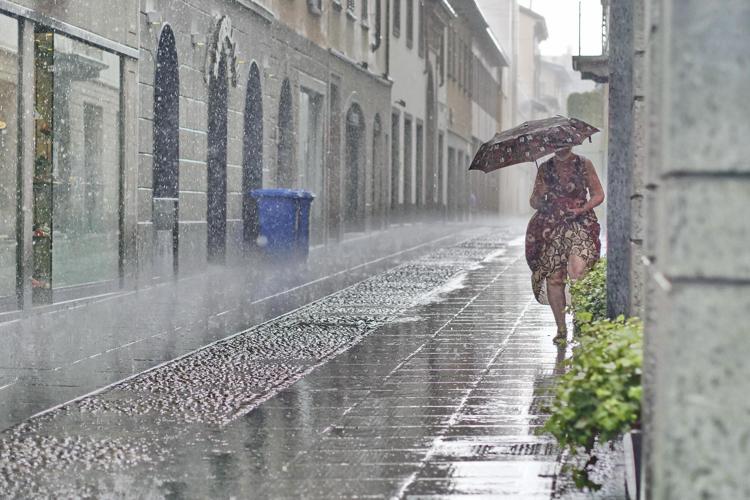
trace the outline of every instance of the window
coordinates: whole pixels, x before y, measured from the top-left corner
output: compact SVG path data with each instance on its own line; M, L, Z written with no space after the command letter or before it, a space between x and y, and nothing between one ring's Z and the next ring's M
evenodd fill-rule
M461 57L462 65L463 77L463 81L464 91L468 93L469 89L469 83L470 79L469 74L469 62L467 54L468 54L468 46L465 42L463 45Z
M437 173L437 191L436 198L439 204L445 205L444 190L445 181L444 180L444 137L443 132L439 132L438 137L438 150Z
M364 188L365 138L365 124L363 112L357 103L351 105L346 115L345 172L344 186L345 206L344 220L345 224L345 231L364 231Z
M355 0L347 0L347 9L348 13L353 14L355 10Z
M35 149L33 217L33 303L40 304L51 302L53 293L68 297L92 286L111 286L119 277L120 213L120 60L116 55L39 27L35 34Z
M178 205L179 167L179 68L174 34L170 26L165 25L160 36L157 52L157 61L154 81L153 136L152 219L156 233L156 246L159 259L154 265L154 274L168 276L176 271L178 260L179 233L177 221Z
M418 0L418 54L421 58L425 56L424 23L424 13L423 0Z
M395 113L392 113L391 124L391 208L395 209L398 205L400 194L400 184L399 180L400 164L399 157L400 145L399 141L400 133L399 114Z
M380 215L381 203L383 191L382 187L383 165L382 161L383 137L383 130L380 115L376 113L373 123L372 132L373 136L372 149L372 159L370 169L370 196L369 201L371 208L370 210L372 215Z
M17 128L17 110L19 61L18 56L18 25L16 20L8 16L0 15L0 310L17 308L19 304L16 298L16 268L17 227L16 223L18 199L17 190Z
M369 15L368 8L369 10L368 0L361 0L361 20L364 24L365 23L369 20Z
M404 119L404 204L411 204L413 199L412 190L412 179L413 175L412 168L412 120L408 117Z
M401 0L393 0L393 37L400 37L401 21Z
M459 88L463 89L464 83L464 76L463 53L463 43L461 39L457 38L456 42L455 55L454 53L455 64L456 78Z
M414 0L406 0L407 4L406 19L406 43L409 48L413 47L414 27Z
M277 124L277 166L276 181L277 187L289 188L294 186L295 178L293 161L294 149L293 110L291 88L289 79L285 78L282 83L282 87L279 102L279 106Z
M442 86L445 81L445 37L441 33L440 40L440 46L438 63L439 85Z
M448 32L447 51L447 71L449 79L453 79L454 72L453 69L453 60L454 46L455 36L453 31L450 28Z
M473 96L475 92L475 70L477 65L477 61L475 61L475 57L472 52L470 47L467 55L467 59L469 67L468 69L469 81L468 87L470 96Z
M423 205L425 196L424 195L425 180L424 171L424 127L422 123L418 121L416 127L416 181L415 179L416 191L415 204L419 205Z
M208 100L208 129L207 140L208 144L207 165L207 256L209 262L220 263L225 262L226 246L227 184L227 153L228 139L227 135L228 119L228 62L226 56L222 50L217 76L211 78L209 83Z
M256 201L251 195L252 189L262 188L263 168L263 112L260 73L257 63L251 63L247 86L244 116L243 155L243 240L247 248L251 248L256 242L259 230L259 223Z
M380 48L382 41L382 27L381 6L382 0L375 0L375 30L374 39L371 45L371 49L374 53L376 51Z
M445 204L451 208L451 209L456 207L456 193L458 186L456 183L456 171L457 167L456 162L456 152L455 148L448 146L447 181L447 186Z
M307 0L308 10L309 8L310 13L316 15L320 15L322 12L322 0Z

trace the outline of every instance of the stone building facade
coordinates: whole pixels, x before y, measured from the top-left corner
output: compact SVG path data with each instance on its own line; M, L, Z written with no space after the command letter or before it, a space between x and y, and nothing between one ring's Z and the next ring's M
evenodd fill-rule
M157 241L178 242L171 250L184 270L202 269L210 260L237 262L254 242L251 187L285 187L310 190L318 197L313 204L311 227L313 245L339 239L347 232L362 231L373 215L383 215L384 180L373 175L373 157L382 170L385 154L383 111L390 99L390 83L382 72L384 59L371 50L371 30L351 9L327 3L318 11L309 3L268 2L266 8L253 3L204 2L187 3L168 0L150 3L159 22L149 22L149 12L141 13L140 136L148 136L153 124L153 89L159 44L165 29L174 33L179 64L180 97L179 142L179 193L176 238L160 237L151 206L153 175L152 156L153 146L148 139L140 141L139 182L139 254L161 254ZM226 185L211 186L211 152L218 147L226 152ZM218 113L225 122L226 145L214 139L211 121ZM206 215L213 199L226 206L226 216L213 221ZM211 92L221 74L225 94ZM246 139L253 128L259 128L257 145ZM227 68L208 68L211 60ZM257 108L251 116L248 103L255 103Z
M748 57L750 6L744 1L724 2L719 9L711 3L661 0L603 1L608 16L609 108L610 112L609 229L608 233L610 262L608 273L610 312L641 316L645 321L644 358L644 496L653 499L748 498L748 442L743 438L750 410L744 392L750 378L747 367L750 345L744 322L749 305L750 262L746 248L750 228L742 212L750 194L750 176L747 169L748 143L742 139L748 134ZM579 61L580 67L595 76L603 58Z
M9 319L31 308L114 293L225 265L255 265L259 215L250 191L263 187L306 189L316 194L311 216L311 244L322 246L365 231L431 214L465 214L469 204L468 165L475 147L501 125L502 105L494 106L502 81L503 53L484 32L471 34L476 22L486 26L475 6L463 20L447 0L128 0L105 5L87 0L0 0L0 141L3 188L0 199L0 314ZM483 184L489 202L484 208L497 212L496 193ZM472 87L480 75L490 75L488 88Z

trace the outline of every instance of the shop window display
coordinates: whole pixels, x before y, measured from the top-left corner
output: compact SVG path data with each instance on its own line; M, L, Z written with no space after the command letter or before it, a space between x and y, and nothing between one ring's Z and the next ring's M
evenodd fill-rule
M18 25L16 20L8 16L0 15L0 308L4 309L17 307L16 296L17 217L18 189L17 175L18 171L17 152L17 117L18 59Z
M120 65L118 56L58 34L39 29L35 34L35 150L33 228L34 266L32 283L34 304L51 302L53 292L115 282L119 274L120 154Z

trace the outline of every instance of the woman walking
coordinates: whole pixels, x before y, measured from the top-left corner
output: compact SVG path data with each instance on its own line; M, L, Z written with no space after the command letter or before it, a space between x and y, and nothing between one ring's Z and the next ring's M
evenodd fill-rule
M556 151L553 157L539 167L530 203L536 212L529 222L526 237L526 258L532 273L532 288L538 302L550 305L557 325L556 343L567 338L565 318L566 298L565 289L567 277L573 280L580 279L599 259L601 247L599 236L600 227L593 209L604 201L604 191L591 161L572 152L571 146Z

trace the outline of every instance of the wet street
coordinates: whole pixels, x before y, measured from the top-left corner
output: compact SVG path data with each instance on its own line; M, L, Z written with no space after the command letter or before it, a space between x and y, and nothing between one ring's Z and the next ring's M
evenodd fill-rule
M556 488L560 452L550 438L534 434L545 418L543 410L557 362L566 355L551 342L555 326L549 310L533 301L519 226L487 228L460 242L441 246L283 315L129 379L106 390L51 411L5 431L0 442L0 490L4 497L193 498L501 498L550 498Z

